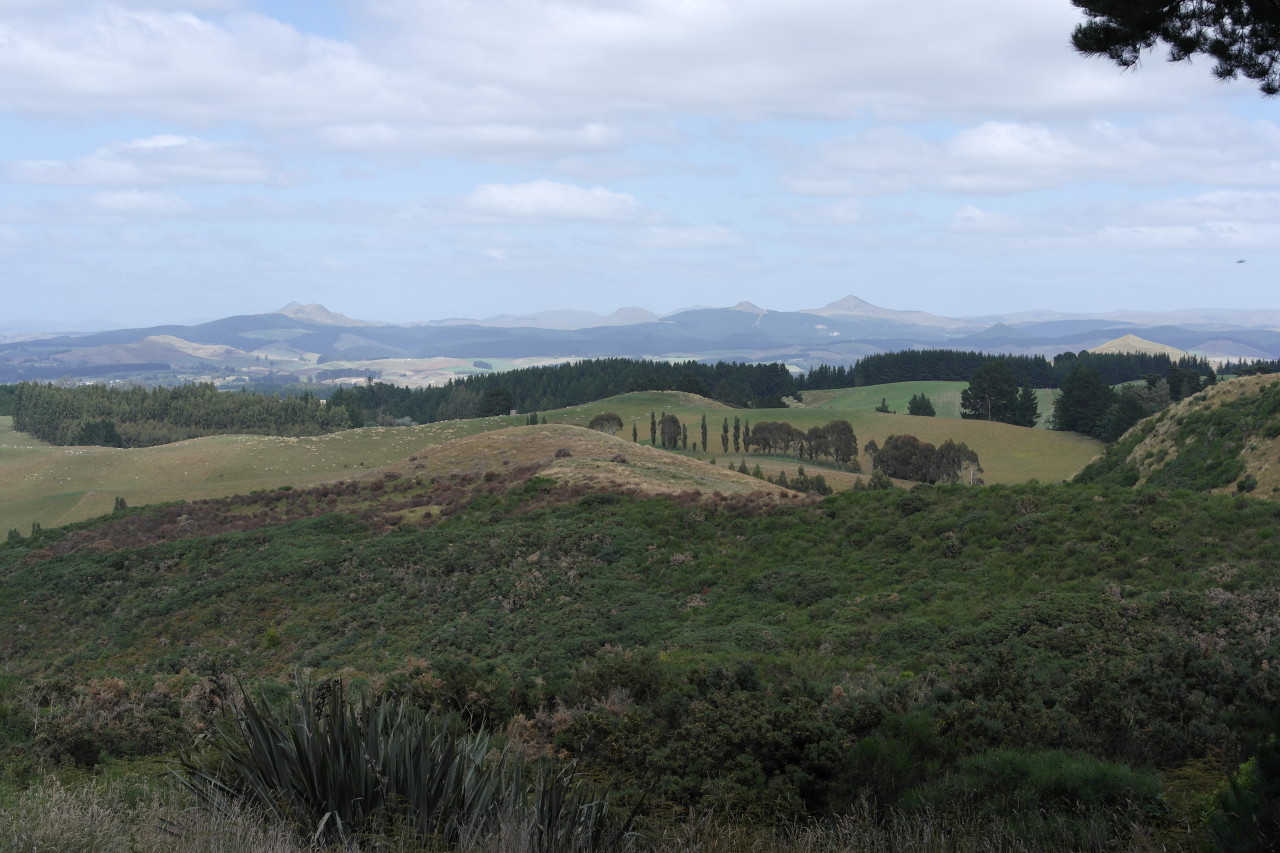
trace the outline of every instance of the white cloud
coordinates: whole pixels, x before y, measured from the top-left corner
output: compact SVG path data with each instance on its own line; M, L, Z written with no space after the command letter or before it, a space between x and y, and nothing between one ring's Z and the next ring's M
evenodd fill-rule
M1280 186L1280 127L1268 121L1243 121L1195 116L1126 128L1105 122L1056 126L992 120L961 129L944 140L927 140L898 128L878 128L820 145L814 156L792 170L785 180L790 191L810 195L874 195L920 190L952 194L998 195L1053 188L1086 181L1104 181L1127 186L1148 186L1180 182L1243 187Z
M189 124L237 122L314 145L361 151L471 151L467 148L567 154L616 146L624 127L691 113L730 119L778 118L839 119L872 116L960 118L982 115L1075 115L1109 107L1179 103L1215 87L1203 70L1153 69L1122 77L1104 62L1078 58L1065 41L1079 14L1072 7L1012 0L981 0L968 4L935 4L926 16L891 0L790 0L622 0L606 3L584 0L371 0L350 10L365 26L350 40L318 36L215 0L192 4L137 0L131 3L55 3L0 20L0 107L31 116L52 116L79 121L88 116L130 114Z
M282 185L295 182L299 176L284 174L271 156L245 145L213 142L190 136L159 135L103 147L88 156L72 161L26 160L9 163L2 171L7 180L23 183L81 186L130 186L134 187L181 184L251 184Z
M88 225L111 225L189 217L194 209L177 194L130 189L106 191L87 196L0 208L0 220L25 225L40 223L61 226Z
M544 180L518 184L485 184L477 187L462 199L462 208L473 213L504 219L601 222L611 223L636 222L652 218L652 214L632 196L624 193L616 193L599 186L588 189L573 185Z
M1280 192L1218 192L1156 201L1112 201L1046 209L1018 215L986 210L970 204L962 205L949 216L945 230L957 247L967 251L1017 254L1047 250L1106 252L1136 252L1163 250L1179 253L1229 249L1271 252L1280 242Z

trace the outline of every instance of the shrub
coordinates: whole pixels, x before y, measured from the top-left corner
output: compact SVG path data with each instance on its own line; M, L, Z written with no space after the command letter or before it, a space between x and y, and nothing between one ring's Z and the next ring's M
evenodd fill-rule
M622 847L628 835L608 823L608 800L573 782L572 774L546 762L530 767L506 750L498 751L488 735L467 733L455 719L425 714L404 703L386 700L364 701L349 699L340 681L330 681L279 708L246 696L242 707L228 714L209 736L215 760L183 759L182 781L207 809L217 812L246 805L296 829L300 836L327 843L350 845L362 836L406 831L422 839L466 848L504 822L523 823L539 850L607 850Z

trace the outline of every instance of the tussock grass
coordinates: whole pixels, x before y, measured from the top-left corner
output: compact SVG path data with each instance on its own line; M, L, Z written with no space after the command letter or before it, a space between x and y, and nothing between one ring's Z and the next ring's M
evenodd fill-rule
M540 845L530 817L507 810L489 831L450 844L416 841L402 835L365 836L339 848L301 840L287 825L235 807L218 812L196 808L189 796L166 781L133 776L72 786L50 776L0 807L0 853L315 853L446 853L559 853L573 848L567 845ZM929 810L893 810L878 812L862 801L847 815L827 821L806 822L769 829L736 822L721 815L705 815L634 837L635 853L845 853L883 851L906 853L1012 853L1179 849L1147 842L1141 827L1133 827L1127 840L1066 824L1061 816L1030 814L1007 816L945 814Z
M248 811L234 808L219 815L195 808L191 798L174 787L137 776L72 786L50 776L0 807L0 853L229 853L303 853L307 850L282 826L269 826Z

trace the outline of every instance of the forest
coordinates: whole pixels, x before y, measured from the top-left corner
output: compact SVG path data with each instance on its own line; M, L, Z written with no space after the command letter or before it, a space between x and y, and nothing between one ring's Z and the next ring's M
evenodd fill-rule
M1096 369L1107 384L1112 385L1143 379L1147 374L1166 378L1172 368L1194 371L1203 376L1212 375L1214 371L1207 361L1200 359L1172 359L1164 354L1067 352L1058 355L1051 361L1041 356L1006 355L944 349L925 349L866 355L848 368L824 365L814 369L799 384L800 390L862 386L926 380L969 381L976 370L992 360L1004 361L1019 382L1035 388L1058 388L1075 366Z
M405 419L420 423L520 412L536 412L582 404L631 391L676 390L697 394L735 407L782 408L782 398L796 394L796 382L784 365L717 362L711 365L693 361L673 363L616 358L609 358L519 369L500 373L477 374L456 379L444 387L410 389L378 382L341 388L330 396L330 404L348 409L354 423L367 425Z
M327 406L321 401L307 397L275 398L256 394L219 392L211 383L152 389L98 385L63 387L49 384L21 383L1 389L0 402L12 410L14 429L56 445L94 445L120 447L146 447L209 435L235 433L309 437L352 427L346 409Z

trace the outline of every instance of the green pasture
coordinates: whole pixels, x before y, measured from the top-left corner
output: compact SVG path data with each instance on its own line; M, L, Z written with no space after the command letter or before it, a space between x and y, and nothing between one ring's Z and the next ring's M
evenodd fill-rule
M937 418L961 418L961 393L969 383L944 381L915 381L845 389L805 392L802 405L813 408L866 411L874 412L883 399L891 410L899 414L907 414L909 399L918 394L924 394L933 404ZM1036 389L1041 417L1036 428L1048 429L1052 412L1054 391L1050 389Z
M298 438L237 435L214 436L143 449L51 446L12 431L12 418L0 417L0 531L16 528L25 533L35 521L47 528L108 513L119 496L131 506L173 500L216 497L287 485L304 485L344 478L398 462L429 447L482 432L526 423L527 414L405 427L373 427L314 437ZM841 417L851 422L861 448L871 439L882 445L889 435L909 433L937 445L948 439L965 443L979 455L986 483L1054 482L1070 478L1102 450L1101 443L1079 435L948 417L929 418L875 413L881 396L901 412L912 395L923 391L943 413L948 388L958 389L963 384L925 382L813 393L811 405L782 409L733 409L698 396L677 392L634 392L587 404L539 414L550 422L585 426L597 413L617 412L625 424L619 437L630 441L634 424L641 443L648 443L650 414L674 413L689 428L689 454L723 464L744 454L724 453L719 440L723 421L786 421L803 430ZM700 420L706 414L710 450L701 448ZM796 461L815 473L823 473L823 465ZM776 459L777 465L793 472L793 463ZM837 489L852 479L830 478ZM870 472L869 459L862 457L863 471Z

